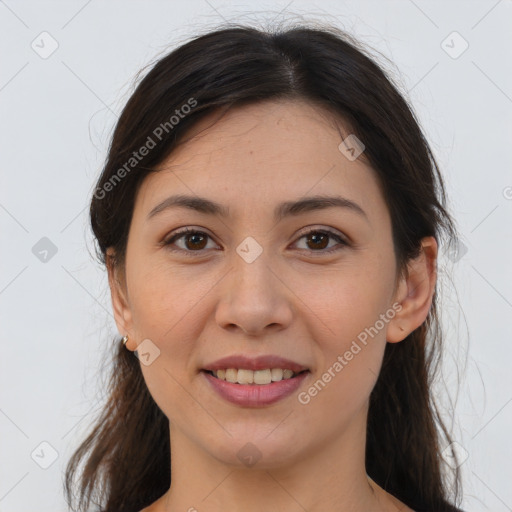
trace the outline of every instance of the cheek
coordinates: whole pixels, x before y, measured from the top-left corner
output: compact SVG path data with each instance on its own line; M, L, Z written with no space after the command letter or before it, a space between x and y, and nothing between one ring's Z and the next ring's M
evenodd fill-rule
M198 271L181 272L179 268L156 264L148 268L134 268L131 277L132 290L137 290L137 294L131 298L131 305L134 325L141 336L152 337L162 342L175 339L191 338L194 334L194 329L199 326L199 322L194 322L195 313L203 297L213 285L215 281L212 276Z
M159 355L149 366L140 365L148 389L155 402L170 421L187 424L203 417L204 412L192 398L187 385L197 370L193 365L194 355L197 350L197 340L201 338L202 324L197 319L201 316L202 297L206 292L202 280L184 276L177 272L157 265L138 274L134 273L132 277L133 288L138 293L132 299L133 322L139 339L149 339L158 347Z
M132 273L133 290L137 290L137 294L131 298L131 304L134 326L138 340L149 339L156 345L158 355L150 366L140 365L148 388L155 401L168 417L170 412L174 415L179 413L182 403L187 404L191 398L181 387L190 380L198 369L193 365L195 352L197 352L197 340L201 338L202 324L196 319L200 318L202 304L201 299L206 292L204 284L175 272L171 273L169 269L154 267L139 274ZM188 408L184 405L182 413Z
M304 302L308 307L302 309L300 314L310 319L309 327L312 338L316 340L317 359L320 363L315 372L317 379L309 389L303 400L319 405L319 415L322 408L333 406L333 414L344 416L360 408L366 401L377 380L386 344L386 328L393 316L394 311L388 311L393 284L392 260L388 259L386 264L383 258L375 258L374 260L344 268L323 277L318 276L313 287L309 281L302 281L302 289L296 289L298 297L308 297Z
M375 287L352 286L345 282L345 286L331 291L328 303L320 304L320 297L317 304L310 306L318 315L311 333L316 342L316 359L319 363L310 382L299 402L305 406L308 412L306 420L316 426L317 421L325 421L325 414L327 410L335 432L341 424L346 423L365 407L379 374L386 344L385 333L385 323L380 320L380 315L383 311L385 293L378 293Z
M337 350L342 349L366 329L374 326L381 316L390 306L389 302L394 285L391 258L384 259L380 254L353 260L335 270L327 272L320 272L295 281L293 289L306 307L302 309L302 314L311 319L316 324L319 343L323 340L326 347L331 346ZM385 330L379 322L378 327L385 337Z

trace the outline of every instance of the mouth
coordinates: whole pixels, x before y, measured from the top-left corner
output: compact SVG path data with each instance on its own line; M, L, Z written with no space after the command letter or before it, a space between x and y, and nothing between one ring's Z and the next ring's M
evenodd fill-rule
M199 373L203 375L207 384L212 391L225 400L238 406L255 408L268 406L292 396L303 384L311 372L307 369L295 371L288 369L282 369L278 368L255 370L229 368L221 369L214 370L202 369Z
M249 369L245 369L225 368L227 369L210 370L202 369L201 371L219 380L227 382L231 384L260 386L261 385L269 385L282 381L294 379L305 373L309 373L309 370L305 369L301 371L296 372L289 369L271 368L253 371Z
M210 389L223 399L242 407L265 407L291 396L301 386L311 373L311 369L296 361L274 354L232 354L214 362L205 364L200 371Z

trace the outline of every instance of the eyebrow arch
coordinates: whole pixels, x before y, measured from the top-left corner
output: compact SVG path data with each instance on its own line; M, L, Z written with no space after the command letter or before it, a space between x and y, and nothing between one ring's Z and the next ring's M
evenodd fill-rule
M295 216L308 212L320 210L333 207L338 207L345 208L362 216L368 222L368 217L365 211L356 203L346 198L339 196L329 196L317 195L294 201L288 201L278 204L274 211L274 220L277 222L288 216ZM148 214L147 220L168 209L176 207L185 208L209 215L218 215L222 217L229 217L229 208L211 200L202 197L183 195L175 195L167 198L155 206Z

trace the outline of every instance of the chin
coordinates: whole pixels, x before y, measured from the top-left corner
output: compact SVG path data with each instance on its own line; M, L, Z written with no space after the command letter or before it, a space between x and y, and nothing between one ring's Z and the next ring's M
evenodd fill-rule
M288 465L301 458L301 454L304 448L304 443L293 439L285 430L278 435L270 429L266 429L259 434L250 435L242 429L231 437L227 433L221 444L218 438L215 444L215 450L210 452L213 457L224 464L241 468L268 470L282 467ZM275 429L275 423L272 428Z

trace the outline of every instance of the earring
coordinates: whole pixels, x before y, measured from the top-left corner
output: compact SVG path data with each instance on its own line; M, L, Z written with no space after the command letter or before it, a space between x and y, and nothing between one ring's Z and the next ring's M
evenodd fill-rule
M125 347L128 340L128 336L126 334L124 337L123 335L122 342Z

